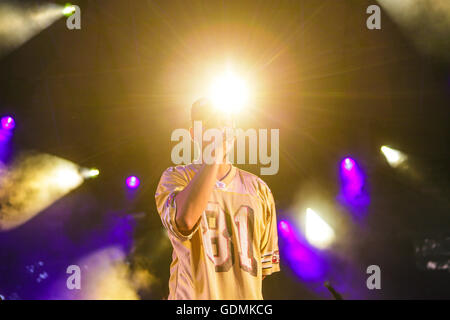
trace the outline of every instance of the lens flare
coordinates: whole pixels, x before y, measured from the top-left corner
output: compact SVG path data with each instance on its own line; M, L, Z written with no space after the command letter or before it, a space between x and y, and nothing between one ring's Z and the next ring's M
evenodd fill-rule
M310 208L307 208L306 213L306 218L305 235L309 243L319 248L324 248L330 245L333 240L335 235L333 230L315 211Z
M243 79L235 75L232 71L228 70L226 73L214 79L209 91L209 97L215 107L224 112L231 113L237 113L245 106L248 101L249 95L247 84Z

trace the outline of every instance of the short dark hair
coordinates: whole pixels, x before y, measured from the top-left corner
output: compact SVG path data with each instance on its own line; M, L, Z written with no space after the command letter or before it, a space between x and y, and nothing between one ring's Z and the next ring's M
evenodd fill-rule
M231 120L234 127L235 123L234 118L231 116L222 112L213 106L212 101L207 98L200 98L194 102L191 108L191 122L197 121L201 121L205 126L214 127L223 123Z
M200 98L194 102L191 108L191 120L192 122L197 121L207 121L216 114L215 110L213 107L212 103L209 99L205 98Z

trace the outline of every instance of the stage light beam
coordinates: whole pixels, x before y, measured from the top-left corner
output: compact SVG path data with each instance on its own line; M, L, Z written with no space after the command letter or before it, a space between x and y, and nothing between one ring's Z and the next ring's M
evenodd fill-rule
M334 239L335 235L334 231L315 211L310 208L307 208L306 212L305 231L305 235L309 243L314 246L318 248L324 248L330 245Z
M51 3L46 4L15 1L0 1L0 57L19 47L42 31L47 28L60 18L64 17L63 10L63 6L57 4Z
M245 80L236 75L229 69L226 73L214 79L210 88L208 97L210 98L214 106L223 112L232 113L237 113L247 104L249 96L249 92L247 84Z
M79 166L67 160L50 155L44 154L32 154L19 156L10 167L0 168L0 206L1 210L0 219L0 232L13 229L25 223L29 220L77 187L82 184L83 178L79 170Z
M382 146L380 149L390 166L396 168L407 160L407 156L405 154L398 150L391 148L387 146Z
M419 50L432 55L438 56L448 61L450 60L448 39L450 23L450 1L446 0L378 0L383 9L403 30L405 35L411 38Z

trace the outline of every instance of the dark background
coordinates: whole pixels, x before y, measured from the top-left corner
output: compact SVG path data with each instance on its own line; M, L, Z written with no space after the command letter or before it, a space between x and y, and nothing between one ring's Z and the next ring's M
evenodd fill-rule
M290 216L298 214L292 207L299 202L306 206L315 196L336 207L334 214L344 226L337 249L354 260L354 279L364 279L343 293L344 297L377 299L450 298L450 274L445 271L425 271L416 266L413 243L427 237L446 236L449 232L449 121L448 104L450 80L447 61L438 56L421 53L408 34L382 10L382 30L367 30L365 8L376 1L108 1L80 1L76 3L82 8L81 30L70 31L61 19L0 60L0 112L14 115L17 123L13 143L15 152L34 150L55 155L87 167L98 167L102 173L97 179L89 181L20 228L0 235L1 263L0 289L17 298L41 298L48 286L28 283L21 273L25 265L44 258L48 265L59 266L87 249L86 239L111 225L112 217L133 216L133 242L130 246L129 262L149 269L158 280L149 290L141 292L141 298L160 299L166 295L171 249L160 244L164 234L154 203L154 193L161 174L171 163L171 130L189 125L189 107L197 96L196 81L208 67L230 59L240 68L258 80L251 111L240 119L243 127L280 128L280 169L277 175L263 177L272 190L280 214ZM353 156L366 174L371 200L365 220L355 223L335 200L339 190L338 163L345 156ZM317 293L293 275L288 265L283 262L281 272L264 280L264 297L276 299L303 299L332 298ZM378 149L385 143L406 152L422 178L419 182L389 167ZM382 271L382 290L368 291L365 286L366 269L369 264L378 264ZM136 174L143 182L131 199L125 190L124 180L130 174ZM70 239L71 246L56 245L62 235ZM242 166L247 170L259 174L258 166Z

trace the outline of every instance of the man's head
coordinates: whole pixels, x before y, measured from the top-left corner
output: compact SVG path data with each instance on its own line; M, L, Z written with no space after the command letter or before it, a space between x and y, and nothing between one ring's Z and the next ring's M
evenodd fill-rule
M234 135L235 123L232 114L224 112L214 106L210 100L205 98L201 98L194 102L191 109L191 126L190 131L192 139L198 143L201 147L202 156L204 154L204 150L210 142L209 138L205 138L204 134L207 129L208 131L206 134L208 137L208 132L215 131L210 129L216 129L220 130L220 137L221 137L224 150L231 150L226 146L234 144ZM196 135L195 132L198 128L199 121L201 124L201 131L200 135ZM207 140L204 144L203 139ZM226 158L226 154L224 154L224 159ZM199 138L203 142L200 143ZM211 138L215 141L217 139Z
M227 113L222 111L215 107L209 99L205 98L200 98L194 102L191 108L191 123L193 127L194 121L201 121L203 129L208 129L213 128L222 129L226 127L231 128L235 128L235 122L233 117L231 113Z

